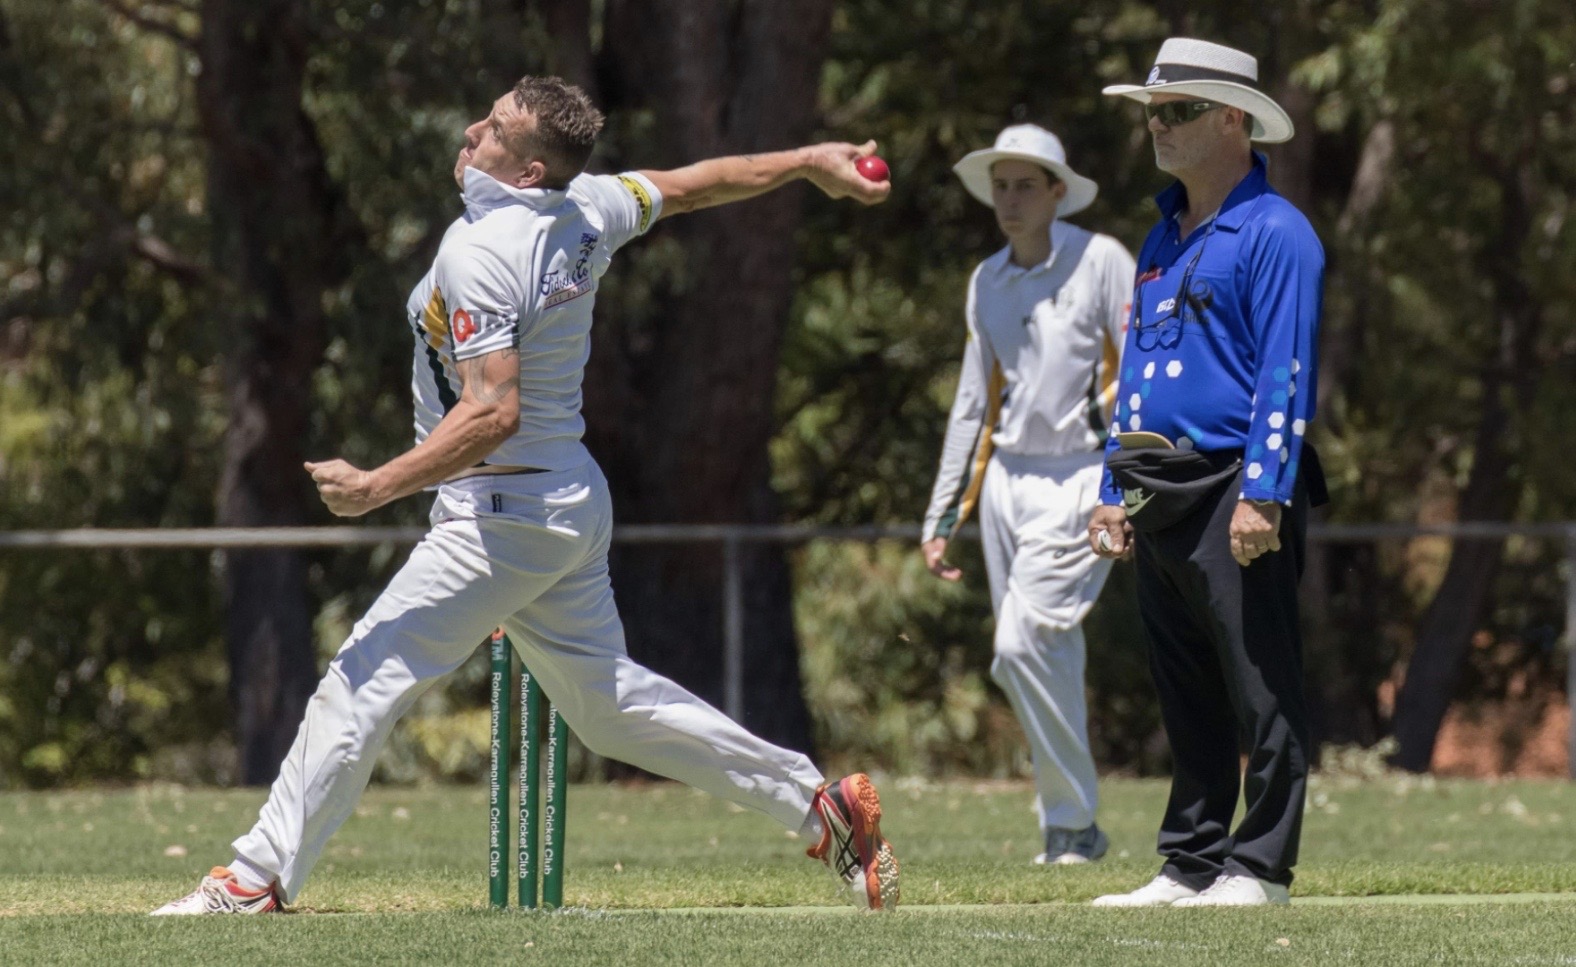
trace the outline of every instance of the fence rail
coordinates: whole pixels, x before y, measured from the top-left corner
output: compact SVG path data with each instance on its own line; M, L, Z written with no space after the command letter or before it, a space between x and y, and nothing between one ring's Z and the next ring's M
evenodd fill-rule
M390 543L416 543L427 533L427 527L327 526L323 527L82 529L0 531L0 548L215 549L259 547L302 548L368 546ZM617 543L796 543L824 539L869 542L879 540L919 540L919 525L878 525L840 526L789 524L629 524L616 526L612 539ZM1392 523L1310 525L1309 540L1328 543L1354 543L1436 536L1458 539L1493 539L1515 537L1576 541L1576 521L1543 523L1465 522L1433 525ZM958 536L977 539L977 527L966 526Z
M744 544L797 544L815 540L838 540L868 543L883 540L919 541L918 525L871 525L843 527L795 524L628 524L615 527L612 539L615 544L720 543L723 555L724 641L724 711L737 722L743 719L744 603L741 551ZM127 549L205 549L358 547L416 543L428 532L426 527L329 526L325 527L19 530L0 533L0 550ZM1567 651L1567 697L1576 706L1576 521L1536 523L1466 522L1427 525L1398 523L1314 524L1309 527L1308 540L1326 543L1364 543L1432 536L1460 539L1500 539L1514 537L1563 541L1566 594L1564 641ZM1568 741L1572 776L1576 778L1576 717L1573 713ZM958 534L961 539L978 539L977 527L969 526Z

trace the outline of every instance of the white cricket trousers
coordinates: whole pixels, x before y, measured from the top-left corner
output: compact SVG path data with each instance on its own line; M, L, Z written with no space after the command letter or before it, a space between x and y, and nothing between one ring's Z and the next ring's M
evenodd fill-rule
M1007 695L1030 744L1043 828L1083 829L1095 821L1098 780L1088 742L1085 688L1085 640L1080 624L1096 600L1109 574L1111 562L1096 556L1088 544L1087 527L1098 498L1103 466L1102 452L1080 453L1056 457L1027 457L998 451L990 460L982 487L980 514L983 549L996 620L992 677Z
M469 478L440 487L427 534L330 663L254 828L233 843L237 855L274 874L287 902L297 896L329 839L354 808L393 725L434 682L466 661L495 627L504 627L525 663L587 748L767 814L792 830L801 829L822 776L805 756L765 743L683 688L629 659L609 580L607 557L612 526L611 503L605 480L594 462L572 471Z

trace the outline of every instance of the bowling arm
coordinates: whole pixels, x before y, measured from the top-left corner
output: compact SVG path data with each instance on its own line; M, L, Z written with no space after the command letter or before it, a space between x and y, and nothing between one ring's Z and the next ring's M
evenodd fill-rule
M704 209L756 197L800 179L809 180L831 198L850 197L866 205L882 202L890 191L890 181L872 182L858 173L854 162L875 152L875 142L858 145L830 142L785 151L713 158L668 171L641 170L662 194L661 217Z

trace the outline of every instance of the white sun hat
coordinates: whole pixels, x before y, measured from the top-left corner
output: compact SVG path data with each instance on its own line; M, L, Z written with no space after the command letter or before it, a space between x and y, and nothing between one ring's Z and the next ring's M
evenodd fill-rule
M1292 121L1283 109L1268 95L1259 89L1257 60L1253 56L1226 46L1189 38L1170 38L1163 43L1144 84L1107 86L1102 92L1107 95L1121 95L1146 104L1153 94L1164 92L1190 95L1241 109L1253 117L1251 140L1266 143L1280 143L1290 140L1294 133Z
M953 169L971 195L992 208L991 169L994 163L1003 160L1022 160L1047 168L1054 177L1066 185L1066 192L1057 207L1057 217L1065 217L1087 208L1096 198L1099 189L1095 182L1076 173L1068 165L1062 143L1053 133L1037 125L1023 124L1006 127L998 136L992 148L971 152L954 165Z

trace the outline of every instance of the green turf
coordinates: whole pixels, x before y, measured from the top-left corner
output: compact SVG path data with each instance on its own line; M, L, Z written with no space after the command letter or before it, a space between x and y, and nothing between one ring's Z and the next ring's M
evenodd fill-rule
M227 843L253 820L260 793L166 788L0 796L0 963L55 963L65 945L86 945L98 962L201 963L216 950L275 963L489 963L551 957L551 963L764 963L794 952L831 951L869 963L1101 963L1282 964L1576 964L1576 844L1565 818L1572 792L1565 783L1474 783L1385 778L1374 782L1322 780L1313 784L1295 896L1308 901L1286 911L1101 911L1082 904L1101 892L1133 888L1154 873L1153 833L1165 792L1164 783L1115 780L1103 783L1102 823L1112 834L1112 855L1093 867L1046 869L1027 864L1037 847L1030 791L1023 785L882 783L887 829L903 861L905 914L885 919L844 913L829 874L802 856L803 844L767 820L676 786L576 787L571 791L566 900L580 910L549 916L485 911L485 806L481 788L374 789L334 842L290 917L153 921L139 914L190 889L206 867L229 859ZM1416 894L1509 894L1502 903L1465 896L1432 905L1409 897ZM1396 897L1400 902L1341 900L1369 895ZM760 912L687 908L788 907Z

